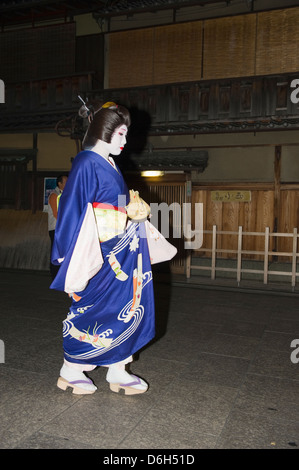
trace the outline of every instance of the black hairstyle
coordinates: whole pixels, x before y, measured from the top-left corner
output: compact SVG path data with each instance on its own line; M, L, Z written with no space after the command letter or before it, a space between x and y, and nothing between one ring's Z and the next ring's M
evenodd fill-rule
M107 143L111 143L112 136L116 128L125 124L128 128L131 123L130 115L128 110L124 106L118 105L113 102L108 102L102 105L98 102L93 102L89 103L86 103L80 108L79 113L80 116L89 120L89 125L84 137L82 144L82 148L85 149L92 148L99 139Z
M63 179L64 177L68 178L68 175L66 174L62 174L58 176L56 180L56 186L60 185L59 184L59 183L63 183Z

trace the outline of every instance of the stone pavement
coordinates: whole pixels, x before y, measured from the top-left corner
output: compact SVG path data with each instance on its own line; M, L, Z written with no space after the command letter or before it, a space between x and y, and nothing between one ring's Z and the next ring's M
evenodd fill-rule
M47 273L22 271L1 271L0 343L5 356L0 363L0 449L272 449L299 449L299 361L299 306L299 295L270 292L247 292L176 282L155 281L157 333L155 340L139 353L131 367L131 371L143 377L151 384L148 392L142 395L128 396L111 392L105 379L106 369L98 368L89 374L98 387L96 394L84 396L74 396L69 388L65 393L55 386L62 361L62 322L67 313L69 302L67 295L49 289L50 280ZM290 346L293 339L298 339L298 352Z

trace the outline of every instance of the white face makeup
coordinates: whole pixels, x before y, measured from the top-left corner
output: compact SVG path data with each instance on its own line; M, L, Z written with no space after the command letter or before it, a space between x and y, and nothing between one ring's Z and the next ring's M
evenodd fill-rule
M128 130L127 125L120 125L115 131L112 136L110 144L101 140L98 140L95 146L90 150L92 150L108 160L109 154L114 155L120 155L126 143L126 138Z
M111 141L109 145L109 153L112 155L119 155L122 151L123 150L126 143L126 138L128 130L127 126L126 125L122 125L117 128L112 136Z

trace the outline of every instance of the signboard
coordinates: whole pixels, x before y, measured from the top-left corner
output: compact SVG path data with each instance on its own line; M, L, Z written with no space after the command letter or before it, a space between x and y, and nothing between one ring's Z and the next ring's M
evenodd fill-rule
M250 202L251 200L251 191L236 190L230 191L232 190L225 191L227 190L223 190L219 191L211 191L211 200L214 202Z

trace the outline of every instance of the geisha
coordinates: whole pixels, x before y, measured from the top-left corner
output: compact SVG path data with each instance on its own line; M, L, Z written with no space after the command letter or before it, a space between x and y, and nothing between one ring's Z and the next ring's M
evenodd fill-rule
M133 355L150 341L155 335L155 312L151 264L172 258L177 252L149 222L150 207L141 199L137 191L129 191L121 173L112 156L119 155L124 148L130 123L130 116L127 109L110 101L102 106L98 103L83 105L79 112L81 116L88 118L89 124L82 144L83 150L75 157L69 177L60 201L51 261L62 266L50 288L65 291L72 298L69 313L63 323L63 339L64 359L57 385L62 391L71 386L74 394L92 394L98 389L85 373L99 366L108 367L106 378L111 390L117 392L123 389L126 394L145 393L149 387L146 381L127 371L127 366L133 359Z

